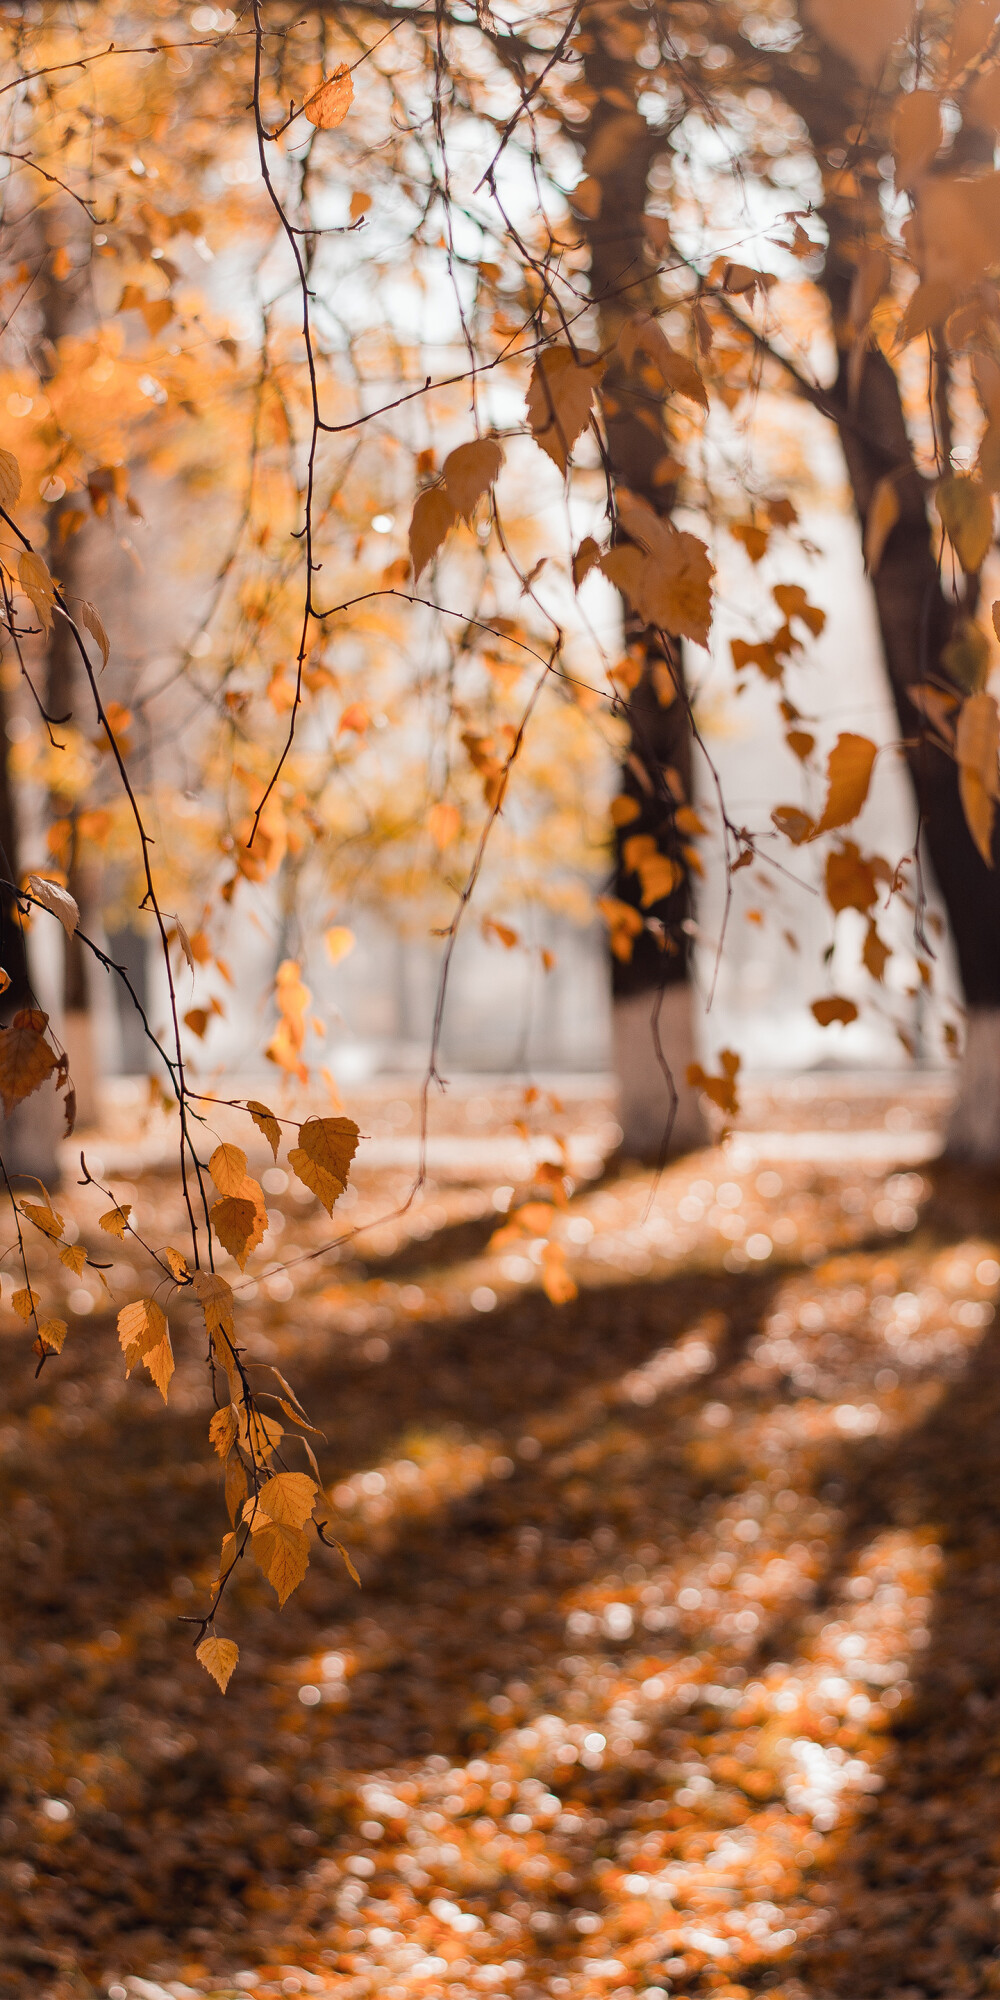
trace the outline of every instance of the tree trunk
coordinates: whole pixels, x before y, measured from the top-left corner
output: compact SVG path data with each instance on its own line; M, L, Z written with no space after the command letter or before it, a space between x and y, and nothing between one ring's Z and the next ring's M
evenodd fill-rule
M662 639L625 611L623 630L640 678L626 699L631 741L620 777L620 793L634 803L635 817L617 828L613 894L644 919L628 961L612 958L614 1046L624 1153L646 1158L707 1143L708 1133L697 1092L687 1083L687 1069L696 1054L687 921L691 910L690 869L675 813L690 798L692 738L679 643L666 656ZM644 225L650 164L664 144L635 108L643 78L628 41L643 32L641 24L592 5L585 13L580 37L586 82L596 96L582 139L584 168L598 196L586 205L597 210L584 222L590 250L590 293L598 309L602 346L610 348L629 319L650 312L652 300ZM661 395L651 389L639 363L627 366L615 355L606 370L602 390L610 475L616 485L637 495L663 517L675 505L676 485L659 473L671 450ZM644 903L642 884L627 858L627 843L637 835L650 835L680 875L671 894Z

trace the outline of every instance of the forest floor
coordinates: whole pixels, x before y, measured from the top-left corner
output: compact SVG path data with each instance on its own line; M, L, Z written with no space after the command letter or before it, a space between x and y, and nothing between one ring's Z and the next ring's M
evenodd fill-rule
M178 1311L169 1409L144 1379L125 1381L112 1313L58 1266L71 1336L37 1383L23 1326L1 1308L0 1993L8 2000L192 2000L195 1995L560 1999L956 2000L1000 1992L1000 1353L993 1307L1000 1280L998 1194L929 1169L936 1102L851 1095L838 1081L759 1107L758 1130L652 1174L598 1168L606 1105L568 1107L576 1186L558 1225L579 1296L551 1305L529 1246L490 1248L512 1174L505 1103L472 1094L417 1201L334 1258L302 1259L332 1235L325 1213L272 1180L276 1224L246 1313L250 1357L287 1375L326 1437L319 1458L363 1589L322 1549L283 1613L256 1571L238 1581L225 1623L243 1656L225 1699L194 1660L188 1616L204 1603L226 1523L200 1342ZM413 1113L398 1091L368 1115L384 1136L361 1150L350 1220L375 1225L409 1186L409 1165L390 1143ZM109 1134L103 1171L159 1239L181 1243L179 1187L147 1150L125 1186L127 1141ZM96 1250L94 1195L68 1180L58 1203Z

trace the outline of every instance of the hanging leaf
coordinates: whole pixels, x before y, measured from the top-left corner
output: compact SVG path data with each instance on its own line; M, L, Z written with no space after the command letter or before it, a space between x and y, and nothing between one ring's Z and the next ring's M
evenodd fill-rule
M803 12L820 38L848 61L865 81L871 83L878 81L887 57L894 43L906 32L914 13L914 0L804 0Z
M137 1361L163 1340L167 1332L167 1321L162 1309L153 1298L144 1298L124 1306L118 1313L117 1322L120 1344L125 1355L127 1372L131 1372Z
M11 1301L12 1310L26 1323L35 1313L40 1302L40 1296L31 1289L23 1288L14 1292Z
M878 895L878 883L873 863L864 857L855 843L846 841L841 848L831 850L826 861L825 880L826 896L832 910L837 913L847 908L852 908L866 914L872 909Z
M247 1174L247 1155L238 1147L231 1144L220 1144L211 1155L208 1165L210 1173L222 1197L236 1195Z
M36 902L58 918L67 936L73 936L79 925L80 915L78 906L71 894L57 883L43 876L32 874L27 877L26 888Z
M99 612L92 603L84 601L81 605L79 613L79 620L94 639L98 646L102 656L102 666L107 667L110 654L110 641Z
M601 571L621 590L643 622L706 646L711 624L713 566L704 543L690 533L675 530L669 522L661 519L647 503L625 490L617 495L622 524L637 547L617 546L601 559Z
M61 1237L64 1226L64 1219L53 1211L51 1206L43 1206L24 1200L19 1204L21 1213L36 1227L52 1240L57 1241Z
M222 1245L236 1260L240 1269L244 1271L251 1248L256 1247L252 1240L256 1230L258 1218L256 1208L251 1200L228 1196L213 1205L210 1212L212 1225ZM264 1234L262 1229L257 1240Z
M305 1575L309 1561L309 1540L304 1530L283 1523L273 1521L258 1509L256 1518L260 1525L252 1529L252 1550L255 1560L275 1590L282 1607Z
M959 789L965 819L977 848L989 868L993 866L993 834L997 800L1000 796L1000 771L998 767L998 748L1000 744L1000 719L995 699L985 691L971 694L963 703L956 726L955 751L959 769Z
M908 188L930 163L944 140L940 99L937 93L927 90L917 90L901 97L893 119L892 134L896 184L899 189Z
M885 944L878 931L874 920L870 918L862 951L862 959L866 969L878 983L882 983L888 959L892 954L891 948Z
M858 1009L854 1002L841 996L832 996L812 1002L811 1011L819 1024L824 1027L836 1023L849 1024L858 1018Z
M38 1342L43 1349L50 1352L61 1353L66 1339L68 1330L66 1321L56 1318L51 1318L40 1323L38 1327Z
M239 1658L239 1648L235 1641L218 1637L213 1633L205 1637L197 1646L196 1657L218 1685L221 1692L225 1693Z
M317 1197L329 1213L346 1186L349 1169L357 1148L360 1128L346 1116L308 1119L299 1129L299 1146L289 1151L288 1160L293 1172Z
M173 1352L169 1334L165 1334L163 1339L143 1355L143 1363L165 1403L168 1399L168 1390L175 1366Z
M40 555L33 551L23 551L19 556L17 565L19 581L25 594L29 599L46 632L51 630L53 621L52 614L56 601L55 585L46 564Z
M209 1438L220 1460L226 1461L236 1440L238 1427L237 1412L234 1404L230 1403L215 1411L209 1426Z
M873 492L864 528L864 558L867 571L872 577L877 573L887 541L900 516L900 506L895 479L890 475L885 475L878 482Z
M842 732L830 753L827 770L827 797L823 812L812 833L813 837L849 824L858 816L866 801L877 751L876 745L867 738Z
M741 1065L741 1059L737 1052L725 1049L720 1052L719 1061L720 1074L716 1076L707 1073L700 1064L694 1063L689 1065L686 1072L686 1081L692 1087L702 1092L727 1117L737 1117L740 1108L737 1085L737 1079Z
M0 1094L5 1112L9 1115L15 1106L38 1090L57 1067L57 1059L44 1034L48 1016L38 1010L27 1009L17 1013L8 1029L0 1030Z
M247 1109L251 1116L254 1124L271 1146L274 1159L277 1159L280 1142L280 1128L277 1118L267 1106L257 1100L247 1100Z
M174 1279L179 1283L186 1283L190 1277L189 1267L183 1255L170 1246L166 1246L162 1253L164 1259Z
M303 104L304 117L317 129L330 130L337 128L344 122L354 98L354 88L351 73L346 65L339 65L318 87Z
M418 582L424 569L437 553L450 530L459 518L457 509L443 486L438 485L426 489L419 494L414 505L409 532L409 549L414 582Z
M59 1261L76 1276L80 1276L86 1267L88 1259L86 1249L81 1245L61 1245L58 1251Z
M13 453L5 449L0 449L0 507L9 515L16 506L21 493L22 481L18 460Z
M231 1336L234 1328L234 1297L232 1289L226 1280L213 1273L200 1270L195 1272L192 1282L194 1291L202 1306L207 1332L211 1335L218 1332Z
M283 1472L274 1476L262 1486L258 1497L260 1505L272 1521L289 1525L295 1528L303 1528L312 1516L318 1491L316 1482L304 1474Z
M631 367L637 353L641 353L653 364L665 387L708 409L708 398L704 383L696 365L688 356L672 347L657 319L647 315L640 315L627 320L618 338L618 350L626 367Z
M495 440L481 439L460 445L450 452L444 461L442 471L446 493L457 513L469 523L480 499L496 481L504 462L503 450Z
M993 511L991 497L979 480L967 475L954 474L943 479L936 488L935 503L944 528L966 573L973 574L979 571L993 539Z
M537 357L531 373L526 399L529 427L535 440L564 474L567 469L570 453L576 441L589 424L596 390L603 372L603 363L590 354L557 345L542 351Z

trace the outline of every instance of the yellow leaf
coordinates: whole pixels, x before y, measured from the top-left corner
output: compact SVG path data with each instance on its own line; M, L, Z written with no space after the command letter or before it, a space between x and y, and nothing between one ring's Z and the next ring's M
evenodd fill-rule
M174 1358L169 1334L165 1334L163 1339L145 1352L142 1358L145 1366L165 1403L168 1397L168 1387L174 1371Z
M890 475L885 475L878 482L873 492L864 527L864 552L865 564L869 574L874 576L878 570L887 540L900 517L900 506L895 479Z
M414 581L418 582L423 570L436 554L458 517L456 508L442 484L421 491L415 502L409 532L409 548Z
M220 1143L211 1156L208 1164L210 1173L221 1196L234 1196L247 1175L247 1156L238 1146Z
M234 1295L227 1281L216 1274L201 1270L196 1272L192 1281L194 1290L202 1306L207 1332L212 1335L218 1331L231 1336L234 1325Z
M272 1521L303 1529L313 1513L318 1488L315 1481L304 1474L281 1472L263 1484L258 1497L260 1505Z
M957 720L955 746L959 770L959 788L963 812L972 837L987 866L993 866L992 849L996 802L1000 794L1000 772L998 768L998 747L1000 743L1000 719L995 699L984 691L970 695L963 703Z
M943 142L943 131L939 96L933 91L917 90L901 97L893 119L892 138L896 169L895 175L897 187L902 189L910 187L914 180L929 164Z
M622 828L641 816L641 808L638 800L627 794L619 794L611 800L610 815L613 825L618 828Z
M357 1148L360 1128L347 1117L311 1118L299 1127L299 1147L289 1151L289 1164L296 1175L318 1198L329 1213L346 1186L349 1169Z
M639 911L622 900L608 895L596 898L596 905L608 926L610 947L613 955L622 963L630 963L633 954L635 938L645 929L644 921Z
M58 1353L62 1351L68 1331L66 1322L60 1319L54 1318L41 1322L38 1327L38 1340L46 1350Z
M198 1644L196 1656L224 1694L239 1659L239 1649L236 1642L209 1634Z
M827 774L827 798L821 817L812 830L811 837L847 825L857 817L865 804L877 751L875 744L866 738L848 733L841 733L829 756Z
M146 1354L161 1344L167 1336L167 1322L163 1310L153 1298L144 1298L126 1305L119 1311L117 1322L120 1344L125 1354L127 1370L129 1374L138 1360L145 1358Z
M848 61L866 82L877 82L892 45L906 32L913 15L913 0L806 0L803 9L809 23L823 40Z
M30 601L46 632L52 628L52 612L56 602L56 595L54 583L46 564L40 555L33 551L23 551L18 558L18 575L21 587Z
M576 1298L578 1291L576 1284L566 1267L564 1250L561 1245L549 1241L544 1248L542 1256L542 1287L548 1299L555 1305L563 1305Z
M178 1283L186 1281L189 1277L189 1268L183 1255L170 1246L166 1246L162 1254L173 1277Z
M56 1067L56 1055L43 1035L48 1016L35 1010L22 1010L6 1030L0 1030L0 1098L7 1114L42 1085Z
M8 450L0 448L0 507L9 515L16 506L20 495L22 483L20 468L16 456Z
M529 427L536 441L562 472L566 471L572 447L589 423L595 394L604 364L591 354L558 345L547 349L538 355L533 366L526 398Z
M833 1023L849 1024L858 1017L858 1009L853 1001L839 996L831 996L811 1003L811 1010L818 1023L824 1027Z
M991 497L979 480L966 475L949 475L938 484L935 495L935 502L939 516L966 574L976 573L981 567L993 539L993 511Z
M346 1548L334 1538L334 1545L340 1554L349 1574L357 1586L361 1589L361 1579L355 1564Z
M338 964L352 952L356 941L353 931L347 926L337 925L329 927L323 935L328 955L334 965Z
M258 1515L263 1525L252 1533L252 1550L256 1561L274 1588L282 1606L302 1580L309 1565L309 1540L304 1530Z
M461 828L461 816L456 806L446 801L442 801L433 805L429 810L427 816L427 823L431 838L438 851L442 852L458 834Z
M249 1253L261 1242L266 1226L266 1217L262 1220L253 1200L245 1197L227 1196L211 1207L211 1222L222 1245L234 1257L242 1272L245 1268Z
M209 1439L221 1460L226 1460L236 1440L238 1425L237 1411L233 1404L229 1403L215 1411L209 1426Z
M343 123L354 99L354 90L352 76L346 65L339 65L318 87L304 103L303 110L308 121L317 129L328 130L334 129Z
M255 1100L247 1100L247 1108L255 1126L262 1134L271 1146L274 1158L277 1159L280 1142L280 1129L277 1118L265 1104Z
M234 1525L247 1491L248 1484L245 1468L238 1456L231 1456L227 1464L225 1486L225 1501L230 1520Z
M502 449L495 440L483 439L465 443L452 450L445 459L442 470L447 497L459 515L469 523L480 499L496 481L504 462Z
M646 502L623 490L617 495L621 522L637 547L616 546L601 561L602 572L622 590L643 622L706 646L711 623L713 566L704 543L692 534L674 529L669 521L660 518Z
M123 1241L131 1210L131 1204L124 1204L116 1207L99 1218L99 1226L102 1230L118 1239Z
M25 1322L31 1319L40 1302L40 1296L30 1289L22 1288L14 1293L11 1300L12 1309Z
M84 1247L80 1245L64 1245L59 1248L58 1254L60 1262L77 1276L81 1275L87 1263L87 1253Z
M627 368L631 366L637 353L643 353L653 364L666 387L708 409L708 398L701 376L694 362L686 355L672 347L658 321L650 315L640 315L626 321L618 339L618 350Z
M98 610L92 603L84 601L81 605L79 613L79 621L91 635L97 644L102 656L102 665L106 667L110 654L110 640Z
M36 1227L51 1239L57 1241L61 1237L64 1226L64 1220L48 1206L43 1206L23 1200L20 1204L21 1213Z

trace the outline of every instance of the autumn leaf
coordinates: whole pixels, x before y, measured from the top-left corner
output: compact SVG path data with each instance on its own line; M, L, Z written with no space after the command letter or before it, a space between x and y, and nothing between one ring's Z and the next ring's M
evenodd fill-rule
M13 1310L25 1323L32 1318L40 1302L40 1296L32 1290L27 1288L22 1288L14 1292L11 1301L11 1306Z
M166 1246L162 1253L164 1259L175 1281L182 1283L188 1281L190 1274L188 1265L184 1256L172 1247Z
M433 844L442 853L461 830L461 814L455 805L446 801L441 801L434 804L429 810L427 816L427 824Z
M737 1117L740 1108L737 1085L737 1079L741 1065L741 1059L736 1051L725 1049L719 1055L719 1075L708 1074L698 1062L687 1065L686 1080L690 1086L701 1091L727 1117Z
M329 1213L345 1188L350 1166L357 1148L360 1128L347 1117L311 1118L299 1127L299 1147L289 1150L288 1159L293 1172L317 1197Z
M168 1390L175 1366L172 1346L169 1334L165 1334L162 1340L152 1347L142 1356L143 1363L166 1404L168 1397Z
M870 918L862 951L862 959L866 969L878 983L882 983L887 962L892 953L879 934L874 920Z
M102 655L102 666L107 667L110 654L110 640L98 610L92 603L84 601L81 605L79 613L79 620L94 639Z
M234 1325L234 1297L232 1289L226 1280L213 1273L200 1270L195 1272L192 1282L194 1291L202 1307L207 1332L211 1335L219 1332L231 1337Z
M86 1267L87 1261L87 1250L81 1245L64 1245L59 1246L58 1254L59 1262L76 1276L80 1276Z
M64 1345L68 1330L66 1321L56 1318L50 1318L38 1324L38 1341L44 1350L60 1353Z
M213 1632L200 1641L195 1656L215 1681L224 1695L239 1658L239 1648L235 1641L217 1637Z
M354 98L354 88L351 74L346 65L339 65L318 87L303 104L304 117L317 129L330 130L337 128L344 122Z
M257 1520L262 1524L252 1530L252 1552L260 1568L274 1588L282 1606L305 1576L309 1560L309 1542L305 1531L283 1522L275 1522L258 1511Z
M827 799L821 816L812 830L811 838L849 824L858 816L866 801L877 751L876 745L867 738L849 733L841 733L830 753L827 770Z
M354 932L346 925L334 925L325 930L324 937L327 953L331 961L335 965L343 961L353 950L356 942Z
M658 372L665 387L708 409L708 398L704 383L696 365L688 356L672 347L658 321L650 315L638 315L627 320L618 338L618 350L627 368L631 366L637 353L644 354Z
M237 1411L233 1404L229 1403L215 1411L209 1426L209 1438L220 1460L226 1461L236 1440L238 1427Z
M123 1204L116 1207L99 1218L99 1227L107 1233L123 1241L131 1210L131 1204Z
M867 914L872 908L878 895L878 885L874 866L853 842L845 842L841 848L832 850L827 857L825 875L826 897L835 914L849 907Z
M49 1206L43 1206L24 1200L19 1205L22 1214L36 1227L52 1240L57 1241L61 1237L64 1226L64 1219Z
M26 1009L16 1014L10 1026L0 1032L0 1094L5 1112L9 1115L13 1108L40 1088L58 1065L55 1053L45 1038L46 1015L37 1010Z
M256 1247L252 1242L258 1220L257 1211L252 1200L228 1196L213 1205L210 1212L212 1225L222 1245L234 1257L242 1271L245 1267L251 1248ZM257 1240L264 1234L262 1229Z
M153 1298L143 1298L120 1308L117 1319L119 1341L125 1355L127 1372L150 1350L161 1342L167 1333L167 1321L162 1309Z
M536 441L562 472L566 472L572 447L590 422L594 398L603 370L603 364L596 356L561 345L555 345L542 351L536 358L530 377L526 400L529 428Z
M25 594L29 599L46 632L51 630L53 621L52 613L57 600L55 586L45 561L36 551L23 551L18 558L17 568L19 581Z
M890 473L878 480L873 492L864 526L864 558L867 571L872 577L877 573L887 541L900 516L900 505L895 478Z
M608 926L610 947L613 955L621 963L630 963L633 954L635 938L645 929L644 920L639 911L622 900L608 895L596 898L596 906Z
M809 23L826 43L849 62L866 82L876 83L893 44L906 32L914 11L913 0L804 0L803 11Z
M601 551L599 544L592 536L585 536L572 557L572 575L574 586L578 590L591 569L600 561Z
M990 495L982 484L972 476L953 474L939 482L935 494L935 504L945 530L966 574L979 572L993 538L993 509Z
M811 1002L811 1011L819 1024L824 1027L836 1023L849 1024L858 1018L858 1009L853 1001L839 996L832 996Z
M459 518L457 509L443 486L437 485L421 491L415 502L409 530L409 549L414 582L418 582L423 571L437 553L448 533Z
M58 918L67 936L72 936L78 928L80 915L78 906L74 898L56 882L36 874L27 876L26 888L36 902Z
M234 1525L248 1490L247 1475L243 1464L238 1456L231 1456L226 1466L225 1493L225 1502L229 1519Z
M264 1483L258 1495L259 1503L271 1521L302 1529L312 1516L318 1491L316 1482L304 1474L282 1472Z
M904 189L912 185L914 180L929 164L943 142L943 131L940 99L936 92L926 90L916 90L902 97L897 106L892 125L892 139L897 187Z
M778 584L772 588L772 597L787 622L797 618L804 624L814 637L819 637L825 628L826 614L821 608L810 603L806 591L800 584Z
M956 726L955 751L958 767L960 797L967 825L977 848L989 868L993 866L993 834L997 800L1000 796L1000 771L998 767L998 747L1000 743L1000 718L994 697L985 692L971 694L963 703Z
M19 463L15 455L7 449L0 449L0 507L9 515L16 507L21 491L22 481Z
M247 1174L247 1155L238 1147L231 1144L220 1144L211 1155L208 1165L210 1173L222 1197L236 1195Z
M281 1137L279 1123L272 1111L264 1104L255 1100L247 1100L247 1109L251 1116L254 1124L271 1146L274 1159L277 1159Z
M496 481L504 461L502 449L495 440L481 439L462 444L451 451L445 459L442 470L446 494L459 516L470 523L476 506L483 495Z

